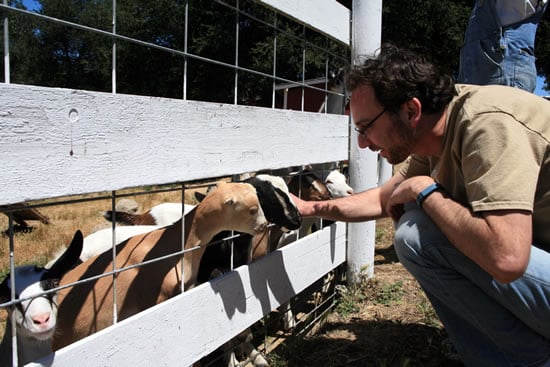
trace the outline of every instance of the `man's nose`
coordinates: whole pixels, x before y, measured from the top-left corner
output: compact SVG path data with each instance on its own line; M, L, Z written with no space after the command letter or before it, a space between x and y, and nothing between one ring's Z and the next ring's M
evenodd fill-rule
M368 147L369 146L369 142L368 137L365 136L361 134L358 134L357 136L358 146L362 149L364 149Z

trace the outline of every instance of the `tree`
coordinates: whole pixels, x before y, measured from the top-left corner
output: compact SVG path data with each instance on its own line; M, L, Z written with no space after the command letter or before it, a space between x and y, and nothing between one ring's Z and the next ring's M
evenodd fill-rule
M382 30L382 41L392 43L428 55L443 71L456 76L458 72L459 55L472 5L472 1L464 0L419 0L413 1L401 0L383 1Z
M120 93L138 94L177 98L182 98L185 84L188 98L229 103L234 103L235 78L238 78L237 102L270 106L273 82L271 78L244 71L235 72L229 65L257 71L270 76L274 73L279 79L299 81L325 76L327 67L332 73L350 61L349 48L280 16L252 0L239 0L239 8L244 14L239 14L230 2L189 0L187 51L194 56L185 57L185 0L117 0L116 34L152 44L149 48L124 39L116 39L116 90ZM112 91L113 38L105 34L96 33L9 12L10 26L10 58L12 82L58 87L107 91ZM383 2L382 25L382 42L390 42L426 54L446 72L457 75L460 49L474 0L393 0ZM39 13L108 32L112 30L112 0L41 0ZM550 12L546 12L537 34L537 70L541 76L550 75L550 45L547 41L550 36ZM11 0L10 5L24 9L23 0ZM238 25L239 48L236 55L236 25ZM340 0L344 5L350 7L352 0ZM210 64L204 58L216 60ZM271 26L277 22L277 31ZM272 63L276 51L276 64ZM273 47L276 38L277 50Z

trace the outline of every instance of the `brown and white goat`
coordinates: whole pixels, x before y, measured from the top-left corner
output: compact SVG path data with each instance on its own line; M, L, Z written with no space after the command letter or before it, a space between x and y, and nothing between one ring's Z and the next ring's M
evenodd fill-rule
M117 311L119 321L154 305L164 301L180 293L182 280L186 290L196 285L199 265L207 244L219 231L234 230L255 235L266 230L267 221L259 201L256 190L252 185L243 183L226 183L222 182L206 196L204 200L184 217L185 228L184 245L182 247L182 224L180 220L169 226L128 239L117 246L116 267L126 267L171 254L185 249L198 248L183 255L175 256L153 263L123 271L117 275ZM58 326L53 341L53 349L56 350L111 325L113 318L113 293L112 276L99 278L79 285L62 289L59 294ZM65 275L61 282L62 286L97 275L112 271L112 253L106 252L83 263ZM184 273L182 278L181 269L182 261Z
M117 223L128 225L152 225L163 226L171 224L180 219L185 214L192 210L194 206L187 204L182 205L181 203L164 202L156 205L150 209L143 213L139 214L120 211L105 211L103 214L104 218L110 221L116 220Z
M283 188L279 187L278 177L267 176L262 179L247 183L221 183L204 198L205 199L185 216L185 232L184 249L194 249L183 256L179 255L139 268L135 267L117 274L117 303L118 319L122 320L155 304L159 303L180 293L182 277L180 272L182 261L184 270L183 280L186 290L197 285L198 268L207 245L218 232L232 230L254 235L264 232L267 225L267 220L274 220L279 225L292 229L300 226L301 218L295 206L291 201L283 181ZM110 325L112 320L113 300L113 292L110 277L103 277L83 284L64 289L60 293L60 301L58 331L54 337L53 348L58 349ZM182 224L180 220L171 225L130 238L117 246L116 263L118 267L135 265L142 262L170 254L181 250ZM61 283L63 285L95 275L102 274L112 269L112 253L106 252L85 262L64 277Z

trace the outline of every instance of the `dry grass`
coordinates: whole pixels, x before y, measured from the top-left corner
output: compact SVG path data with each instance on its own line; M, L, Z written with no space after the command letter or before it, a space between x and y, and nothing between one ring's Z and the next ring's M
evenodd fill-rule
M33 227L31 232L16 232L14 236L14 260L16 265L33 263L42 265L52 258L56 250L69 244L76 230L80 229L85 236L98 229L110 227L111 223L103 218L102 213L111 209L111 199L103 199L64 205L56 205L39 208L40 212L50 219L51 224L44 224L37 221L29 222ZM163 201L181 201L181 193L177 191L133 196L126 197L139 203L140 209L145 210ZM5 273L9 265L9 238L3 234L0 238L0 271ZM4 232L8 227L8 218L4 215L0 215L0 229ZM186 199L189 203L191 198Z

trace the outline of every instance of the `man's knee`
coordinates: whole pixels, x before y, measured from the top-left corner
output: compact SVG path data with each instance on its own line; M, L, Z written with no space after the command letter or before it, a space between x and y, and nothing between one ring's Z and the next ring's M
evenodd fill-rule
M439 229L427 215L425 212L416 206L411 205L406 211L397 223L394 238L394 247L397 255L401 263L408 268L412 265L421 266L428 260L430 249L444 242L448 242Z

